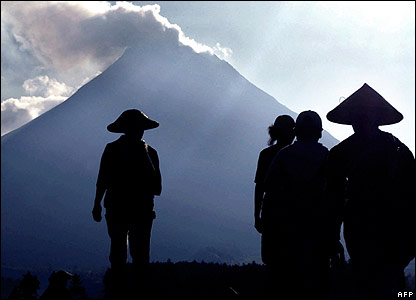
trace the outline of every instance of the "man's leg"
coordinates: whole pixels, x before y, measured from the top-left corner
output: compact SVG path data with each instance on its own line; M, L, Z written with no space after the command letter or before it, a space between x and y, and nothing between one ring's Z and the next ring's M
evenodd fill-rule
M111 265L111 286L110 293L112 298L123 296L125 293L126 279L127 281L126 274L127 246L127 227L124 223L119 222L110 216L106 215L108 233L110 237L111 241L110 255L109 257Z
M129 231L129 242L130 254L132 258L133 264L133 282L134 280L133 286L137 288L137 293L141 295L146 295L149 289L149 271L150 249L150 245L151 231L153 220L152 218L141 218L139 217L137 222L134 222Z

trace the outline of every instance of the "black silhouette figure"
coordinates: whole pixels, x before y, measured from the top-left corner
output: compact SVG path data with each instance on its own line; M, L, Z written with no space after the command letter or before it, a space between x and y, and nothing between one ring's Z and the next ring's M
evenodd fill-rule
M355 133L331 149L328 156L327 183L327 193L332 205L333 223L332 244L338 243L341 223L344 222L344 235L346 246L351 258L351 263L356 283L356 297L362 299L388 299L397 298L397 291L404 291L404 269L416 254L414 215L415 210L414 189L414 158L409 149L392 134L379 130L378 126L399 123L404 117L380 95L368 85L364 85L326 115L328 120L340 124L352 125Z
M39 299L54 299L71 300L72 298L70 292L67 288L68 281L73 275L65 271L60 270L57 272L53 272L49 278L49 285Z
M266 264L267 268L271 267L273 263L276 244L274 242L273 237L275 233L275 228L273 227L273 223L268 222L268 220L263 218L264 210L268 208L263 207L264 193L264 181L268 170L271 164L273 159L279 150L293 142L295 136L294 129L295 123L292 117L288 115L280 115L275 120L274 124L268 128L270 138L268 142L269 146L261 151L259 155L255 179L254 219L255 221L254 225L257 231L262 234L261 243L261 252L263 264Z
M71 296L73 300L77 299L81 300L88 299L88 296L85 288L82 283L80 276L81 275L75 274L74 274L71 279L70 284L68 289Z
M30 274L30 271L23 276L23 277L18 286L15 286L7 299L13 300L22 299L37 299L37 291L39 288L40 283L38 279L35 275Z
M128 280L126 276L127 243L128 238L131 257L137 279L145 275L149 263L151 228L155 217L154 206L154 196L161 194L161 177L157 152L142 139L145 130L156 128L160 125L156 121L150 120L142 111L131 109L123 112L116 121L106 128L111 132L118 133L125 133L119 139L106 145L101 161L97 182L97 187L93 215L94 220L98 222L101 220L101 200L105 192L104 206L106 210L106 218L109 235L111 239L110 261L115 293L126 291L124 287Z
M327 226L327 209L324 199L324 188L325 184L324 169L328 149L318 142L321 137L322 127L321 119L317 113L309 110L300 113L296 120L295 128L296 140L293 144L281 149L274 158L266 176L265 183L264 209L262 213L262 218L273 223L274 230L272 238L276 246L271 254L273 256L272 275L274 289L271 296L278 297L282 299L325 299L327 293L328 273Z

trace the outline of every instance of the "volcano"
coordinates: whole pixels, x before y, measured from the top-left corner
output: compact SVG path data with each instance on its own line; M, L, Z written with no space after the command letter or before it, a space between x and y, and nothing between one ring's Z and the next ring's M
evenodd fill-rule
M213 55L194 52L190 47L177 45L164 47L147 45L127 49L119 59L98 76L86 84L64 102L25 125L1 138L1 268L82 268L89 269L109 266L108 258L110 241L107 234L105 222L95 223L91 214L100 159L106 144L117 139L120 135L108 132L105 127L111 123L126 109L137 108L161 125L156 129L145 131L144 140L158 151L163 189L160 197L155 197L155 210L157 214L152 230L151 261L182 261L202 260L209 262L241 263L255 261L260 262L260 236L253 227L254 179L259 152L265 147L268 139L267 129L279 114L288 114L294 118L298 115L249 82L228 63ZM338 142L325 131L320 142L329 148Z

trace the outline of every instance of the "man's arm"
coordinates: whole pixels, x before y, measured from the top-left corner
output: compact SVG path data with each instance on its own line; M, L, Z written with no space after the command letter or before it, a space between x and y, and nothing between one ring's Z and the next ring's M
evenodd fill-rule
M103 197L105 192L105 188L101 187L102 186L97 186L96 191L96 195L95 197L93 211L92 209L93 218L96 222L100 222L102 220L102 216L101 211L102 213L101 201Z
M257 164L257 166L254 183L255 182L254 205L254 222L255 220L254 226L256 230L261 234L263 230L261 222L261 211L263 202L264 190L264 182L263 184L265 172L264 168L263 153L264 152L260 152Z
M150 160L153 166L154 170L154 195L159 196L160 196L162 189L162 181L160 169L159 164L159 160L158 155L156 150L149 146L148 145L149 152L148 152Z
M101 158L99 171L97 180L96 189L96 193L95 197L93 211L92 209L93 218L96 222L100 222L102 219L101 211L102 213L101 201L105 193L106 189L108 185L108 172L109 172L108 168L109 152L108 148L109 150L108 144L105 149Z

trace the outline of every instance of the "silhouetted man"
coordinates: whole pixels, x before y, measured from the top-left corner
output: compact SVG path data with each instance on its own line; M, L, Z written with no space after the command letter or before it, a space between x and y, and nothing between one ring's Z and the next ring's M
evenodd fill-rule
M155 121L151 120L139 110L131 109L123 112L116 121L106 127L110 132L119 133L125 133L119 139L106 145L101 161L97 182L96 196L92 213L95 221L101 222L101 201L105 192L104 206L106 210L106 218L108 230L111 241L110 259L113 278L121 279L125 273L127 254L127 237L129 242L130 253L135 271L141 273L146 270L149 262L151 228L155 214L153 210L154 206L154 196L161 194L161 177L157 152L142 139L145 130L156 128L160 125Z
M390 133L379 130L378 126L399 123L404 117L380 95L368 85L364 85L327 114L328 121L353 126L354 134L331 149L328 158L328 174L327 192L334 209L333 242L338 242L341 223L344 222L344 237L351 261L356 281L356 296L361 299L388 299L397 298L397 291L404 291L404 269L415 256L415 233L414 214L415 210L414 191L414 157L408 148Z
M324 164L329 150L318 142L321 137L322 127L321 119L317 113L309 110L300 113L296 120L295 128L296 140L293 144L281 149L275 157L269 169L265 182L265 193L264 206L268 208L267 218L272 220L276 227L273 239L276 244L273 255L275 263L273 272L276 276L274 296L279 296L283 299L324 299L326 290L328 265L328 255L326 239L327 211L324 201Z
M275 229L273 225L273 220L267 220L267 213L263 212L268 208L263 206L264 188L264 181L268 170L273 159L279 150L293 142L295 136L294 131L295 121L288 115L280 115L275 120L273 125L269 126L268 130L270 138L268 142L269 146L260 152L257 167L255 178L255 194L254 215L255 223L254 225L257 231L262 234L261 249L262 260L265 265L266 263L267 269L272 267L275 249L272 249L276 246L273 241L273 236L275 233Z

